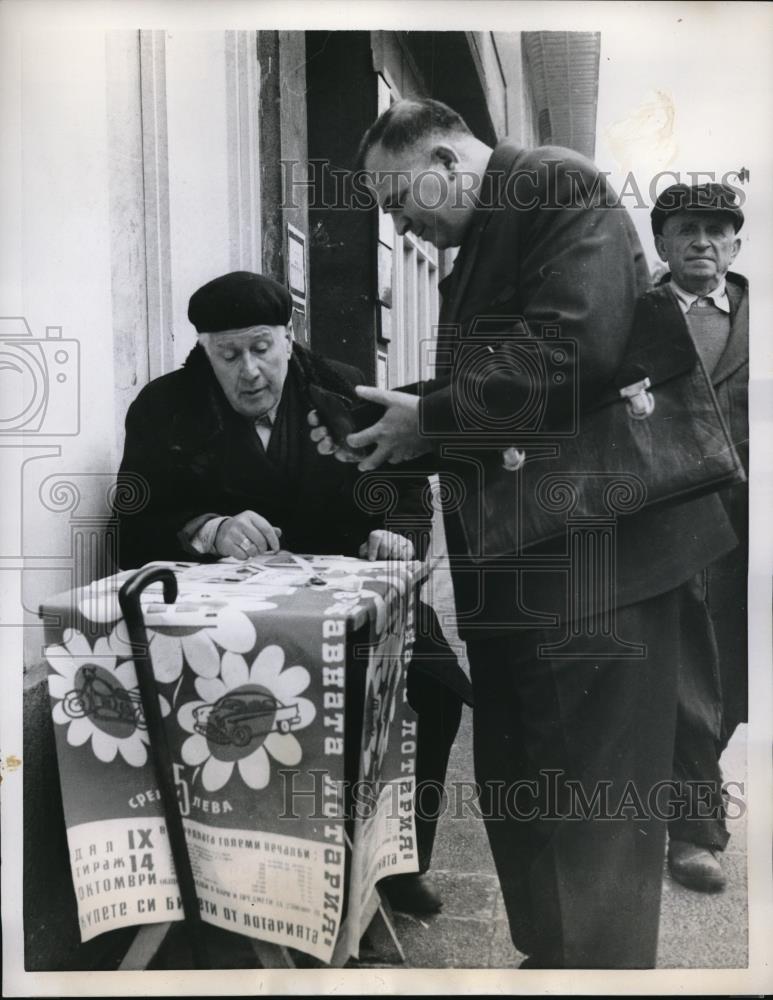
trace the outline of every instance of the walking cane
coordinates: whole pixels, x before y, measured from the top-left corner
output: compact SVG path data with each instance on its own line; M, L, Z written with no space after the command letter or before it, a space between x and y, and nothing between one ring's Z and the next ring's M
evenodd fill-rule
M151 755L162 800L167 830L185 919L193 954L194 966L199 969L210 968L194 879L181 816L178 805L171 754L161 713L140 601L140 595L150 584L159 581L163 582L163 597L166 604L173 604L177 597L177 582L174 574L170 569L162 567L148 567L140 570L123 584L119 593L119 602L129 635L144 715L147 723Z

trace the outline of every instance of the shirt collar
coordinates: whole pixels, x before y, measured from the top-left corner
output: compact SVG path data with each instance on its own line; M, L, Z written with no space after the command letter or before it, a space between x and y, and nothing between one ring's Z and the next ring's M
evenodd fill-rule
M279 406L279 401L275 405L264 414L254 420L254 422L256 427L261 426L272 428L276 418L277 411Z
M726 289L726 278L723 277L717 287L703 297L684 289L671 278L669 284L680 306L682 312L686 314L694 302L701 297L710 299L719 310L728 314L730 313L730 304Z

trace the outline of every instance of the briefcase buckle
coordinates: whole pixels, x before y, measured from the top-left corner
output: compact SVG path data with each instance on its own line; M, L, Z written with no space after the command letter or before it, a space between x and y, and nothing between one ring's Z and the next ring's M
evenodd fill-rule
M649 377L619 389L619 395L627 400L627 412L632 419L641 420L648 418L653 412L655 408L655 400L653 395L647 391L651 385Z

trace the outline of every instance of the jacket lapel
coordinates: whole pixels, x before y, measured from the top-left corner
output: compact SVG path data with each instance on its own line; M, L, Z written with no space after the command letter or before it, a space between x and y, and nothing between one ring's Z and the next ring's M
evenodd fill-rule
M712 381L717 384L723 381L748 362L749 351L748 332L748 297L743 286L736 282L727 280L727 292L731 310L731 332L726 348L719 360L713 376Z
M739 275L728 273L726 286L731 314L731 331L727 345L712 375L712 384L716 386L748 362L748 296L746 292L746 279ZM669 272L658 282L656 289L672 300L679 314L683 316L674 296L668 288L671 276Z

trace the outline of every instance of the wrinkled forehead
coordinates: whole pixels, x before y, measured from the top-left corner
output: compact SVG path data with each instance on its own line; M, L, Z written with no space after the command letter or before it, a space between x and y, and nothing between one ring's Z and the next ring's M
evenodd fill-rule
M252 327L221 331L216 333L210 333L201 335L209 346L218 350L244 350L258 344L271 345L279 343L281 339L290 337L288 328L284 326L259 325Z

